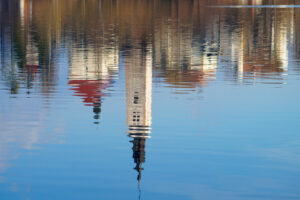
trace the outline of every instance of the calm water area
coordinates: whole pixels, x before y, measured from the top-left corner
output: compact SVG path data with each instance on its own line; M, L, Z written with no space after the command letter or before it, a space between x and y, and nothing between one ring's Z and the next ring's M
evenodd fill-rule
M0 200L62 200L93 199L115 200L119 199L168 200L275 200L300 199L300 1L294 0L0 0Z

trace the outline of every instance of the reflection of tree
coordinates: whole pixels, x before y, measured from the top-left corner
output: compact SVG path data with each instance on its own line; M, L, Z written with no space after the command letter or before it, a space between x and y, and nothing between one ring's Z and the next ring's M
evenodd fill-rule
M49 25L48 21L42 16L48 12L37 12L35 5L35 1L20 0L20 1L12 0L14 1L5 1L1 2L2 15L1 20L1 29L5 34L7 36L1 35L1 41L6 40L1 45L2 50L1 52L3 55L3 47L9 45L11 51L5 53L10 55L10 63L6 66L7 70L12 72L13 74L3 78L8 81L13 82L18 84L8 84L12 86L11 90L17 93L18 89L13 86L23 84L29 89L33 86L33 82L38 78L40 83L39 87L42 89L42 93L47 94L52 91L56 80L55 75L55 70L51 62L51 58L53 57L52 52L55 52L55 48L51 44L55 42L55 39L53 31L56 29L46 28L41 25ZM34 70L32 65L41 66L40 70ZM9 59L2 56L1 59ZM7 69L11 67L11 71Z
M19 87L19 81L17 81L17 77L16 76L17 70L13 64L12 55L9 54L13 51L12 47L12 43L13 39L11 32L12 32L10 17L10 13L9 11L11 6L9 1L1 1L0 14L0 31L1 37L0 39L1 43L1 48L0 46L1 52L1 75L5 85L9 88L11 93L14 94L18 93Z

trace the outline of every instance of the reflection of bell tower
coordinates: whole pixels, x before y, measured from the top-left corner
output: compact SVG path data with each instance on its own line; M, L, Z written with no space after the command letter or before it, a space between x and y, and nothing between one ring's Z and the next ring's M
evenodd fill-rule
M152 90L152 50L145 47L138 49L132 49L129 55L125 57L126 84L127 106L127 124L129 128L127 132L129 136L134 139L130 142L133 143L132 151L133 149L133 158L136 165L134 169L139 173L137 178L140 184L142 169L143 171L142 165L145 161L145 148L146 138L150 138L151 114Z
M144 137L137 137L139 138L135 138L131 141L129 142L133 143L133 148L132 146L133 154L133 158L136 165L134 169L138 172L138 176L137 179L140 184L141 178L141 173L143 169L141 164L145 162L145 146L146 138Z

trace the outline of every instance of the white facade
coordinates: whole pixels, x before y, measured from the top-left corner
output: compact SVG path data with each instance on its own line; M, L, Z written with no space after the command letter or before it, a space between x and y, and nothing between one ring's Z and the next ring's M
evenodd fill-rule
M129 127L128 133L133 137L143 136L147 136L150 132L151 120L152 89L152 50L148 49L146 55L143 55L142 50L134 49L131 54L125 61L126 69L126 85L127 107L127 123Z

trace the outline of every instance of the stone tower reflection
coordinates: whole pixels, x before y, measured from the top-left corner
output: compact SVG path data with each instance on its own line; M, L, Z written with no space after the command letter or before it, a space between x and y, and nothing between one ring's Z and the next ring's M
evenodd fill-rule
M137 179L140 185L141 178L141 174L143 169L142 165L145 161L145 147L146 139L150 138L151 128L151 114L152 92L152 50L146 46L139 49L132 49L129 54L125 59L126 83L127 109L127 114L128 136L132 138L131 142L133 145L132 149L133 151L133 158L136 165L134 169L138 172Z

